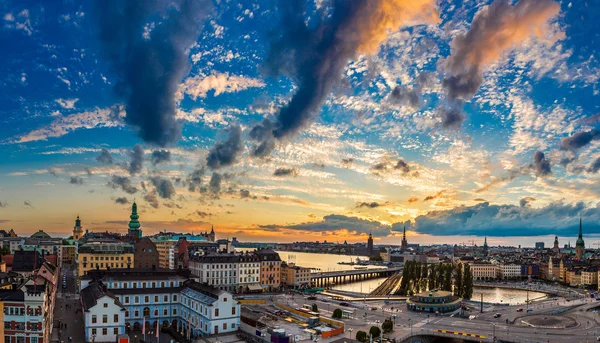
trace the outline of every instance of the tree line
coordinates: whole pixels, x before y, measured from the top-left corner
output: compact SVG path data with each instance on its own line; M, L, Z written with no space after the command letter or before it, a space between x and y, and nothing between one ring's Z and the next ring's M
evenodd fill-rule
M470 268L468 264L463 265L460 263L454 266L450 263L432 264L427 264L426 262L408 261L404 264L400 286L396 293L398 295L411 296L420 292L430 290L439 289L444 291L453 292L454 295L468 299L472 298L473 286L473 277Z

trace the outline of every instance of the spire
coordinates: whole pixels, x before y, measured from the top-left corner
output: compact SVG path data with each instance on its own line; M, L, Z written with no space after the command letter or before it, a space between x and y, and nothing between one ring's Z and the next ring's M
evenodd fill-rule
M485 236L484 241L484 247L487 247L487 236Z
M580 220L579 233L578 238L582 239L582 221L581 212L580 215Z
M214 225L211 225L211 233L214 233Z
M404 223L403 236L404 241L406 238L406 226Z
M137 205L134 200L134 202L132 206L132 212L130 216L129 229L130 230L139 230L141 226L138 219L139 219L139 217L137 213Z

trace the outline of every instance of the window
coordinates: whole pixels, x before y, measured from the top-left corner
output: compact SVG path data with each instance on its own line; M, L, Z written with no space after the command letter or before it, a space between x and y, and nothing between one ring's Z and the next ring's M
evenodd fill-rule
M108 315L103 315L102 322L103 323L108 323Z
M219 309L215 309L215 317L218 317L219 315Z
M33 337L30 338L30 343L38 343L38 337L33 336Z
M224 298L223 301L226 302L227 302L227 298Z
M103 306L104 308L108 308L108 303L104 303Z
M125 296L125 303L128 304L129 302L129 296Z
M11 323L9 322L4 322L4 328L7 329L11 329Z
M114 317L114 321L116 324L119 320L119 318L118 314L115 314Z
M114 328L114 331L113 331L115 335L118 335L119 332L117 331L119 331L118 328Z
M168 302L168 297L166 294L164 297L164 302Z
M97 329L93 328L92 331L92 335L96 335L97 333Z
M165 308L163 312L165 317L166 316L168 315L168 310L166 309Z
M105 337L108 333L108 329L107 328L103 328L102 331L102 333Z
M134 313L136 318L139 317L139 311L137 310L136 309L135 313Z
M149 302L149 296L145 296L144 298L144 302L147 303ZM145 284L144 287L145 289Z
M97 316L96 315L92 315L92 323L97 323Z
M232 307L232 315L235 315L236 313L236 308L234 307Z
M176 315L177 313L177 309L175 308L173 308L173 315Z
M125 311L125 317L128 318L129 316L129 311Z
M176 302L177 300L177 295L173 295L173 301Z
M223 330L227 330L227 323L223 323Z

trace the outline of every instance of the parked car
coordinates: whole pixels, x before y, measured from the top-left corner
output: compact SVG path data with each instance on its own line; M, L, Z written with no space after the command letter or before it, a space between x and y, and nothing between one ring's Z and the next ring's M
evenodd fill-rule
M345 302L341 302L340 305L343 306L350 306L349 303Z
M317 297L313 296L310 296L306 299L311 300L317 300Z
M496 313L494 316L494 318L498 318L502 315L500 313Z
M517 312L522 312L525 310L523 308L519 308L518 310L517 308Z

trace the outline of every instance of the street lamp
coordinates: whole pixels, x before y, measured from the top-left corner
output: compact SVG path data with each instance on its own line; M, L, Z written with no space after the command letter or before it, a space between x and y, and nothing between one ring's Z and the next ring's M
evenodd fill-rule
M349 339L352 339L352 333L354 329L352 328L350 328L348 329L349 333Z
M410 329L410 333L412 337L413 332L412 331L412 329L411 318L408 318L409 325Z

